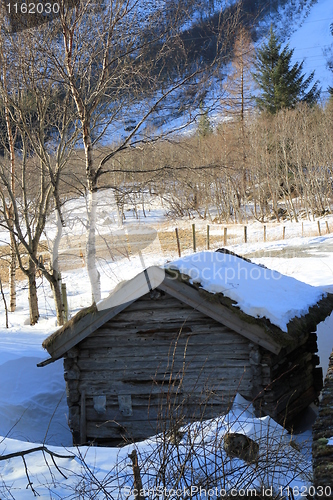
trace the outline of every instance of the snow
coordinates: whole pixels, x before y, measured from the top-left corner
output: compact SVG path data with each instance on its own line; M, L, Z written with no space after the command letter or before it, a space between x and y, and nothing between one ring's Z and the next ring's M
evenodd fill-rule
M206 291L214 293L222 293L236 302L238 307L245 313L253 317L266 318L287 333L287 325L292 318L301 316L307 313L310 306L314 305L323 297L324 293L320 288L309 285L275 271L248 262L236 256L217 252L200 252L195 254L181 258L167 265L171 269L177 269L183 274L190 276L192 282L199 283Z
M283 274L297 279L313 286L319 287L326 292L333 293L333 235L331 234L319 237L303 237L296 236L300 231L299 225L290 223L284 223L287 232L295 236L287 240L273 241L265 243L236 244L228 247L235 252L250 257L253 262L262 264ZM318 342L318 352L320 359L320 365L323 370L323 375L325 378L329 363L329 356L332 351L333 341L333 312L326 320L320 323L317 328ZM275 233L271 228L269 232L274 234L281 229L276 228ZM312 222L304 222L304 227L309 226Z
M279 492L282 484L295 488L303 485L310 486L311 474L311 464L307 458L290 444L291 437L283 428L268 417L256 418L252 406L237 394L231 410L227 415L211 420L184 426L178 429L182 439L177 447L162 434L135 445L142 478L143 490L157 493L157 488L165 488L169 496L175 498L180 495L170 493L175 488L182 492L192 488L192 498L198 498L201 484L201 497L216 488L225 497L227 493L249 489L272 488ZM30 478L33 478L33 486L41 498L124 498L134 498L131 462L128 455L134 448L133 444L120 449L79 447L80 449L69 447L63 448L47 446L49 450L66 457L55 459L59 470L56 470L49 456L37 451L25 457ZM19 498L23 500L33 498L33 494L27 486L27 479L21 457L15 457L6 461L1 470L2 480L6 480L8 492L3 485L0 486L1 498ZM259 443L258 467L253 464L248 464L241 459L228 457L223 448L223 437L230 432L242 433ZM0 455L14 453L20 450L30 450L40 445L6 438L0 440ZM168 459L165 471L166 482L164 484L160 471L166 455ZM209 487L203 485L202 480L205 476L212 478ZM184 472L179 478L179 469L182 465ZM65 474L66 478L60 475L59 471Z

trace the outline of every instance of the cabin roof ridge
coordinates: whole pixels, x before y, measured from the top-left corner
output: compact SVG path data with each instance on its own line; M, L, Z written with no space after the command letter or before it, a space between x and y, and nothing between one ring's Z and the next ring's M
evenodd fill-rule
M131 279L119 283L106 298L79 311L64 325L46 338L42 345L52 357L39 365L43 366L62 357L66 352L125 309L134 302L157 288L247 338L256 344L276 354L283 349L289 350L294 348L310 331L314 331L317 324L328 316L333 311L333 294L326 294L317 303L310 307L307 313L291 319L287 326L287 331L283 331L280 327L272 323L269 318L252 316L240 308L236 301L221 292L212 292L203 288L200 282L193 279L168 263L166 267L154 266L147 267ZM218 251L237 257L233 252ZM252 263L247 258L242 259L246 262Z

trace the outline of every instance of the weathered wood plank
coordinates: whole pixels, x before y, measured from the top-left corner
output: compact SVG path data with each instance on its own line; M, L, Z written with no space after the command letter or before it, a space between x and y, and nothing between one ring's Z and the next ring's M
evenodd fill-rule
M156 360L156 363L152 362L145 364L143 360L137 365L130 361L116 362L111 367L109 361L99 363L98 361L88 362L81 359L79 364L82 374L80 380L84 373L92 371L97 372L104 372L108 373L108 377L115 379L122 379L127 376L143 373L148 377L154 377L157 372L159 376L163 374L168 375L172 369L173 373L185 372L187 376L193 376L204 371L210 370L212 376L216 376L217 372L222 373L227 376L226 370L236 367L246 368L252 372L252 368L247 364L246 360L228 360L226 359L222 362L217 363L210 359L197 360L183 364L180 360L172 364L162 360ZM75 381L80 379L71 379Z
M159 331L159 330L167 332L177 330L183 332L184 334L189 333L195 334L197 332L199 335L202 331L231 335L231 334L238 335L232 330L222 325L220 325L216 322L200 320L194 320L186 323L182 320L175 318L168 322L162 321L153 322L148 320L126 323L115 323L112 327L108 327L108 330L113 332L116 335L123 335L126 331L129 335L134 333L145 334L150 334ZM99 336L100 334L103 335L103 332L96 330L93 335Z
M66 352L77 345L81 341L112 317L116 316L119 312L128 307L129 303L124 303L110 309L99 311L93 314L89 314L83 317L75 327L74 331L70 328L63 332L62 335L58 336L48 348L48 352L54 359L58 359Z
M140 336L135 334L129 337L125 334L122 339L116 340L112 335L100 337L88 337L80 347L81 349L100 349L104 346L114 348L126 346L137 347L148 345L153 350L156 345L169 346L177 341L177 345L184 345L186 344L194 347L196 346L203 347L201 346L214 347L212 349L225 347L225 349L231 349L232 345L236 348L240 349L249 354L249 349L247 343L242 342L238 343L236 338L231 336L226 338L221 334L212 334L204 332L201 336L197 335L169 335L163 332L160 334L153 334L150 338L145 335Z
M284 361L284 362L279 364L272 367L272 376L274 379L276 375L289 371L294 364L295 368L295 371L303 370L307 367L311 367L313 366L312 362L312 358L313 354L306 352L301 352L297 355L296 353L294 356L288 356Z
M194 354L204 351L208 354L212 354L216 351L220 351L221 355L225 352L231 353L234 348L235 359L239 353L249 356L248 348L246 344L238 344L235 342L211 341L208 336L206 340L204 339L180 338L175 344L175 339L154 339L143 341L132 339L118 343L114 342L112 338L107 338L102 342L92 338L87 339L81 346L80 356L87 356L95 354L103 357L111 355L116 352L118 356L124 355L129 358L129 347L131 348L130 352L130 356L138 356L145 355L148 351L148 354L168 354L169 350L173 352L175 345L177 346L176 352L183 352L185 348Z
M130 323L126 326L119 327L119 325L110 326L106 329L105 325L92 334L90 338L95 338L102 339L111 336L116 340L122 341L125 337L132 338L135 334L141 339L150 339L153 337L174 337L180 334L181 337L187 337L196 338L205 335L218 338L229 339L234 341L239 339L240 343L248 344L248 340L228 328L216 323L202 322L196 323L192 322L185 325L180 320L179 323L174 322L170 323L162 323L156 324L146 323L143 325L138 325Z
M241 369L238 374L231 378L219 376L214 377L207 374L200 374L196 377L191 378L186 376L173 374L171 378L167 375L156 376L155 378L149 378L144 374L135 374L135 378L116 379L112 382L108 379L102 380L98 377L91 379L87 378L80 381L80 387L85 387L88 394L100 395L105 394L133 395L134 396L155 394L173 392L178 388L183 392L201 393L203 391L219 391L229 389L230 387L234 388L243 387L243 388L252 387L252 376Z
M78 365L82 372L95 371L95 372L102 371L108 372L110 377L121 378L130 373L135 374L143 373L147 376L153 376L156 370L161 373L169 372L172 359L169 360L165 357L156 357L152 356L147 362L143 361L141 357L135 358L120 358L114 357L98 358L79 358ZM203 354L202 355L192 356L188 355L185 359L183 358L172 360L173 372L177 372L180 370L185 370L187 374L200 371L210 369L212 373L216 370L226 369L230 369L234 367L245 367L251 369L246 356L240 356L236 358L224 356L223 358L217 355L211 356Z
M149 294L139 299L129 306L128 311L137 311L148 310L152 308L157 309L163 309L167 308L180 309L185 308L189 309L189 306L175 298L174 298L167 294L157 300L151 299L149 298Z
M99 425L104 423L110 421L111 425L115 422L124 426L131 424L135 424L144 425L150 422L155 422L159 419L163 419L167 418L168 414L165 415L159 411L159 407L150 408L149 414L147 408L142 407L133 409L133 415L130 417L124 417L116 407L109 408L105 414L106 415L98 415L96 411L91 407L87 407L87 426L92 424ZM210 405L203 408L198 408L198 406L188 405L182 409L182 413L179 413L179 416L184 415L193 417L201 417L210 418L214 415L216 417L223 414L223 409L225 410L231 405L231 401L222 402L220 401L214 405Z
M157 380L147 379L145 383L142 380L138 385L132 382L116 381L111 381L108 377L104 378L99 375L95 377L94 372L91 377L87 376L80 381L80 388L85 389L87 394L92 395L144 395L149 396L172 392L172 388L169 385L169 379L163 379ZM244 372L242 369L232 377L224 378L220 376L213 377L211 373L209 376L202 374L196 378L184 381L180 390L182 391L190 385L189 390L201 393L203 383L208 389L210 388L216 391L230 390L236 392L240 385L252 387L250 383L251 379L250 373ZM176 388L179 384L179 380L175 380Z
M220 352L222 356L224 352L228 355L232 356L233 351L235 359L239 353L243 353L248 359L249 355L248 345L238 344L229 340L224 343L222 338L215 341L207 336L207 338L198 339L194 339L190 337L186 338L161 338L155 337L151 339L146 339L140 340L133 338L129 339L125 338L122 342L114 342L112 338L105 338L105 341L99 341L96 339L90 339L81 346L80 356L93 356L96 349L101 357L111 356L114 352L121 357L126 349L128 358L130 349L130 356L138 356L139 351L144 353L150 349L150 353L154 353L156 348L160 353L163 349L165 354L177 347L176 351L179 352L186 350L190 350L193 355L202 351L213 353Z
M118 369L102 370L81 370L80 381L89 376L90 372L95 379L104 377L105 379L116 378L123 379L131 377L134 372L141 372L145 374L147 379L153 379L156 373L162 376L169 376L170 371L178 378L183 375L190 379L200 377L207 375L210 377L234 378L238 376L246 370L246 373L252 374L252 367L248 365L245 361L230 360L225 362L225 364L216 364L207 362L202 364L189 363L182 365L181 364L175 365L171 363L168 365L157 364L150 373L142 368L137 369L132 365L132 369L127 367L117 370ZM234 369L234 373L228 373L228 369L232 369ZM119 375L116 375L119 371L123 372Z
M222 342L228 343L237 341L238 344L244 345L248 346L248 340L232 331L221 326L211 327L205 323L195 325L192 323L185 327L180 323L170 326L167 324L156 325L152 328L149 328L150 325L146 324L141 327L133 326L127 329L99 329L90 336L89 339L99 339L99 341L104 341L111 337L116 342L123 342L124 339L133 340L133 337L137 337L137 341L150 341L155 339L168 340L179 337L181 339L193 339L193 342Z
M296 398L296 393L300 394L302 392L308 388L313 385L313 376L311 372L310 374L303 376L301 374L293 380L287 379L286 378L279 384L272 384L272 390L267 392L264 399L268 402L276 401L280 398L284 398L293 395L292 399Z
M166 321L178 321L180 320L185 321L200 320L203 316L201 312L194 309L187 308L189 309L182 308L175 311L173 309L165 308L157 309L131 311L128 308L123 315L118 317L117 321L119 322L123 319L127 322L131 322L135 321L140 322L159 322L163 323Z
M135 440L143 439L153 434L162 432L168 428L168 422L161 416L156 419L145 419L140 417L131 421L120 420L120 422L115 419L112 422L112 419L103 425L98 421L92 420L87 423L87 433L90 438L101 439L118 439L122 436L126 436L127 440L134 436ZM226 413L230 408L232 400L228 400L220 403L219 408L207 406L203 412L198 406L189 408L187 412L183 414L184 419L183 423L195 421L199 419L205 419L216 418Z

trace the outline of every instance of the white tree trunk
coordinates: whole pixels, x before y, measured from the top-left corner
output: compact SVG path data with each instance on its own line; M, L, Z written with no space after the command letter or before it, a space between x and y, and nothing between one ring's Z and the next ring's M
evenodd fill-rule
M57 274L59 271L59 248L62 235L63 229L61 218L59 213L57 209L56 212L56 223L57 229L56 236L53 242L52 247L52 268Z
M92 298L93 302L98 303L101 299L101 291L100 274L97 269L96 256L96 230L97 214L96 216L97 208L97 193L89 191L88 194L88 201L87 205L88 211L88 223L86 245L86 260L87 270L91 286Z
M16 308L16 259L15 242L15 238L13 232L10 232L10 255L9 278L10 303L9 310L11 312L15 312Z
M50 264L52 271L54 279L49 281L52 291L54 299L56 309L57 321L58 326L63 325L64 323L63 309L62 305L61 286L59 272L59 249L60 243L62 236L63 231L63 227L60 215L58 210L56 208L56 235L53 241L48 239L48 246L50 250L51 260Z

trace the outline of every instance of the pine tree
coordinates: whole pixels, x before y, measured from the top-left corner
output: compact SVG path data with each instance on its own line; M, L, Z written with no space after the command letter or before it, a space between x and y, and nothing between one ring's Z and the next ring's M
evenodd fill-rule
M317 80L309 90L307 90L315 77L313 71L307 79L302 72L304 61L292 65L291 62L294 50L290 49L288 45L281 50L281 46L271 27L269 41L257 52L257 60L255 64L256 72L252 73L254 78L261 90L261 94L256 100L259 109L274 114L279 110L283 108L294 108L297 103L301 101L306 102L311 105L315 103L320 95L320 91Z

